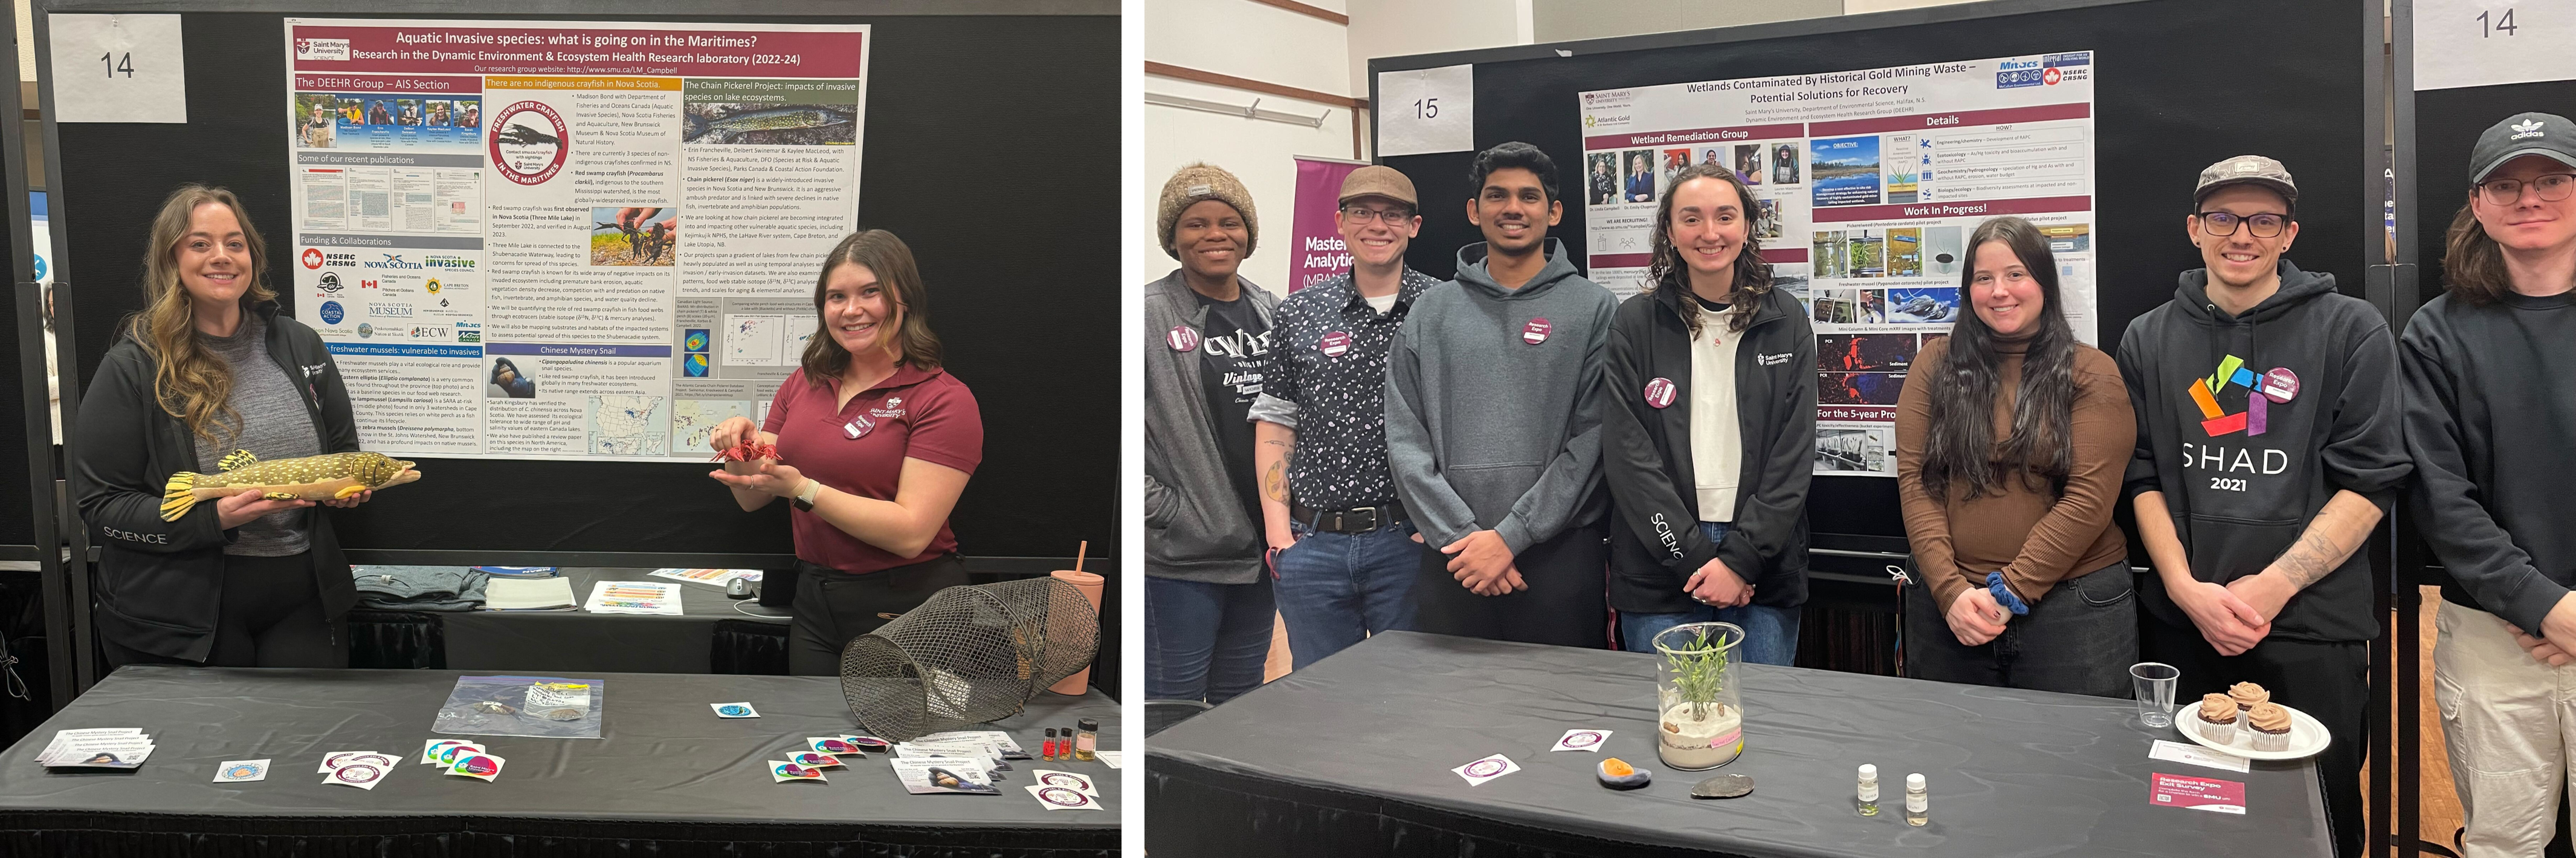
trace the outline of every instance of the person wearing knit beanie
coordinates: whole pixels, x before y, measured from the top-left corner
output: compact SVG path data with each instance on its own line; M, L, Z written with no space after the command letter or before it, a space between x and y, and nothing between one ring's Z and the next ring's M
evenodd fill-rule
M1238 259L1250 256L1257 245L1258 223L1256 210L1249 192L1233 174L1221 168L1203 163L1195 163L1179 169L1165 184L1160 195L1158 215L1158 241L1166 252L1178 261L1182 253L1176 248L1174 232L1183 213L1199 202L1213 200L1232 207L1240 218L1244 237Z

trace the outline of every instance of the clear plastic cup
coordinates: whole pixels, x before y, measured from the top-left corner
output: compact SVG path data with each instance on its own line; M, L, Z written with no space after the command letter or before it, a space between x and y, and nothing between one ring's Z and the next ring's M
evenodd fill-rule
M2175 708L2175 694L2179 676L2179 670L2165 663L2143 662L2133 665L2130 669L2140 720L2147 727L2166 727L2172 724L2172 714Z

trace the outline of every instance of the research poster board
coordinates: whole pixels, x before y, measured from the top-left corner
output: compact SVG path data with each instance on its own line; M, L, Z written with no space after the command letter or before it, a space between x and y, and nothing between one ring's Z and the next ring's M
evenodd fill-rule
M856 227L870 25L285 18L294 258L277 266L292 272L297 316L328 342L354 402L362 445L385 454L461 458L703 462L711 427L735 414L759 421L815 331L812 295L819 260Z
M2080 340L2098 344L2095 291L2094 51L2081 50L1989 59L1581 92L1585 245L1591 278L1625 298L1647 281L1660 194L1679 170L1706 161L1728 165L1753 191L1752 228L1780 288L1801 299L1817 335L1819 393L1815 474L1895 477L1894 421L1899 393L1921 345L1944 336L1967 306L1959 287L1968 263L1964 241L1978 223L1999 215L2024 216L2050 236L2068 318Z

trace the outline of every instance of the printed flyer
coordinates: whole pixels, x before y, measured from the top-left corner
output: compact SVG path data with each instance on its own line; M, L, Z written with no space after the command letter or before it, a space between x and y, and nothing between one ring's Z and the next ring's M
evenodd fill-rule
M1725 163L1754 191L1752 227L1780 287L1801 299L1817 334L1819 406L1815 474L1894 477L1897 466L1893 425L1899 393L1922 343L1944 336L1967 306L1959 290L1968 267L1965 239L1979 222L2002 214L2028 218L2050 235L2068 319L2081 341L2097 343L2093 234L2094 142L2091 50L1971 61L1585 92L1580 99L1585 144L1581 178L1590 277L1623 297L1636 293L1648 274L1659 196L1672 175L1695 163Z
M821 258L856 226L869 26L827 25L286 18L295 259L291 265L298 318L321 333L346 379L365 449L395 455L515 459L704 461L709 431L729 415L761 420L776 386L794 370L814 329L811 289Z

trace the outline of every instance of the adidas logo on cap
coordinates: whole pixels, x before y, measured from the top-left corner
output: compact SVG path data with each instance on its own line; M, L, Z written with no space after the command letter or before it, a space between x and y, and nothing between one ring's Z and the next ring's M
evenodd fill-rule
M2514 124L2510 127L2516 132L2509 139L2515 140L2543 136L2544 132L2543 123L2535 119Z

